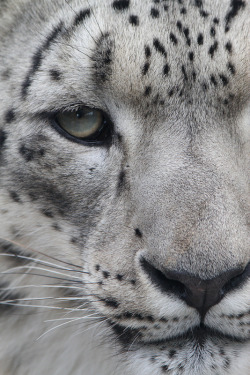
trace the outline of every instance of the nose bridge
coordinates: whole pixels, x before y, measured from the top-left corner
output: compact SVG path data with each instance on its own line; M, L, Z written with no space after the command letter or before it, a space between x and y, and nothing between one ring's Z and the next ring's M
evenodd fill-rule
M205 279L215 277L224 269L232 269L244 263L244 250L249 242L249 236L242 220L242 214L240 204L237 200L234 192L223 178L210 166L193 159L185 161L180 167L159 175L157 168L153 168L140 176L140 187L136 193L140 195L138 208L139 224L140 228L144 234L145 246L148 259L153 259L159 269L166 268L174 270L179 269Z

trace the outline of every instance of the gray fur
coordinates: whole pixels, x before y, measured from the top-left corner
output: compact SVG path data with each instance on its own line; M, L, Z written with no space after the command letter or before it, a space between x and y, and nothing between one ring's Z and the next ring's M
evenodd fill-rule
M211 329L218 329L222 336L209 338L199 346L190 333L201 323L197 311L173 295L157 289L139 264L142 256L161 271L165 269L188 273L203 280L212 279L232 269L244 269L250 261L250 195L249 26L250 14L248 1L234 0L162 0L158 1L144 0L117 1L109 0L9 0L0 2L0 236L1 303L0 310L0 375L136 375L226 375L250 375L249 350L250 280L231 292L207 313L204 324ZM50 125L48 114L79 103L108 112L114 126L112 142L104 147L92 147L66 139Z

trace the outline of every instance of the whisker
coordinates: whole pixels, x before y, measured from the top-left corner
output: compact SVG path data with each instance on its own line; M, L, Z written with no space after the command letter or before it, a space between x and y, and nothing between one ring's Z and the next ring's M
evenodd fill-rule
M28 248L24 246L23 245L11 240L4 238L0 238L3 241L7 242L16 246L27 251L31 251L31 252L39 254L44 256L55 261L59 262L60 263L66 264L69 266L78 268L82 269L82 267L78 265L73 264L69 262L64 261L60 259L58 259L52 256L37 250L31 249L33 248Z
M73 320L74 319L78 319L87 318L91 317L95 315L98 315L98 313L94 313L92 314L80 317L75 317L63 318L53 319L49 319L44 321L45 323L50 322L65 321ZM99 320L100 316L94 318L98 318Z
M56 329L66 325L72 322L74 322L80 320L89 319L89 315L88 317L85 317L75 318L63 323L61 323L61 324L51 328L52 329L47 330L47 331L37 338L37 341L52 331L54 331ZM92 319L96 318L94 317L92 318L90 319Z
M68 282L72 284L72 283L76 283L84 285L85 284L81 281L68 279L66 278L61 278L59 277L46 275L34 273L29 272L28 275L41 277L53 279L60 280L64 280L62 281ZM26 275L20 272L13 272L3 271L5 272L0 272L0 274L11 275L21 275L23 276Z
M99 22L98 22L94 12L93 10L93 15L97 25L102 36L103 38L104 35L101 29ZM87 0L87 2L90 9L91 7L89 3L89 0Z
M83 23L83 25L85 29L89 35L93 40L97 45L97 42L91 34L85 25ZM68 2L67 0L64 1L67 3L67 4L75 14L77 17L77 14L75 10L73 8Z
M66 289L81 290L82 292L83 288L82 287L62 285L46 284L37 285L33 284L29 284L31 285L21 285L11 287L1 288L0 287L0 291L5 291L21 289L41 288L47 288L62 289ZM84 285L87 285L98 284L98 282L91 282L85 283L84 281Z
M43 260L27 256L20 255L18 254L16 255L14 254L0 253L0 256L4 256L16 258L21 259L25 259L31 261L35 261L33 262L43 264L51 268L54 268L67 271L70 272L74 272L86 274L90 274L87 272L79 270L75 270L67 268L54 264L50 262L44 261Z
M0 301L0 305L5 305L19 307L39 308L41 308L53 310L71 310L70 308L61 307L55 306L35 305L25 304L19 304L8 302L3 301L5 302Z
M64 273L53 270L47 269L41 267L31 266L33 267L27 266L17 266L19 267L14 267L6 271L3 271L0 273L4 274L8 274L10 270L10 274L13 271L18 270L20 270L24 269L34 271L32 270L44 271L46 272L55 274L60 275L67 277L70 275L64 274ZM73 275L69 276L76 280L82 282L82 279L76 276ZM25 274L29 274L28 270Z

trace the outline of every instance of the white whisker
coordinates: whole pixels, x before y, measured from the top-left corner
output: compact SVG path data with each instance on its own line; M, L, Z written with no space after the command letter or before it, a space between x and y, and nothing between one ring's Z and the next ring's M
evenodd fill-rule
M37 341L49 333L61 327L71 323L72 322L78 321L81 320L90 319L90 317L88 315L87 317L83 317L75 318L61 324L51 328L52 329L47 330L47 331L37 338ZM96 318L94 317L95 318L91 318L92 319ZM98 318L99 320L99 317Z
M35 263L39 263L45 265L46 265L49 267L58 269L63 270L70 272L85 273L89 274L88 273L80 270L75 270L63 267L46 261L28 256L19 255L4 253L0 253L0 256L12 257L15 258L27 260L32 261Z
M40 267L32 266L18 266L16 267L10 268L10 269L6 271L2 271L1 273L3 274L7 274L12 272L13 271L25 269L23 270L29 270L33 271L35 270L44 271L50 273L67 277L70 277L67 274L53 270L48 269ZM82 282L82 279L76 276L72 275L70 275L71 278L75 279ZM28 271L24 273L26 274L27 273L28 275Z

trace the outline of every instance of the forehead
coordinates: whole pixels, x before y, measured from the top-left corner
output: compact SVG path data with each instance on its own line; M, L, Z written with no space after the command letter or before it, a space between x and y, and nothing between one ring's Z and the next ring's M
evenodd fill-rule
M234 106L239 106L239 101L245 99L249 85L248 61L249 57L249 44L247 36L249 31L249 8L244 1L197 1L116 1L111 3L110 7L111 17L105 26L108 31L106 37L101 40L94 58L98 63L97 80L100 85L104 84L112 87L112 92L119 98L134 103L156 104L164 106L174 104L179 105L184 102L191 105L203 102L216 110L225 106L226 112Z

